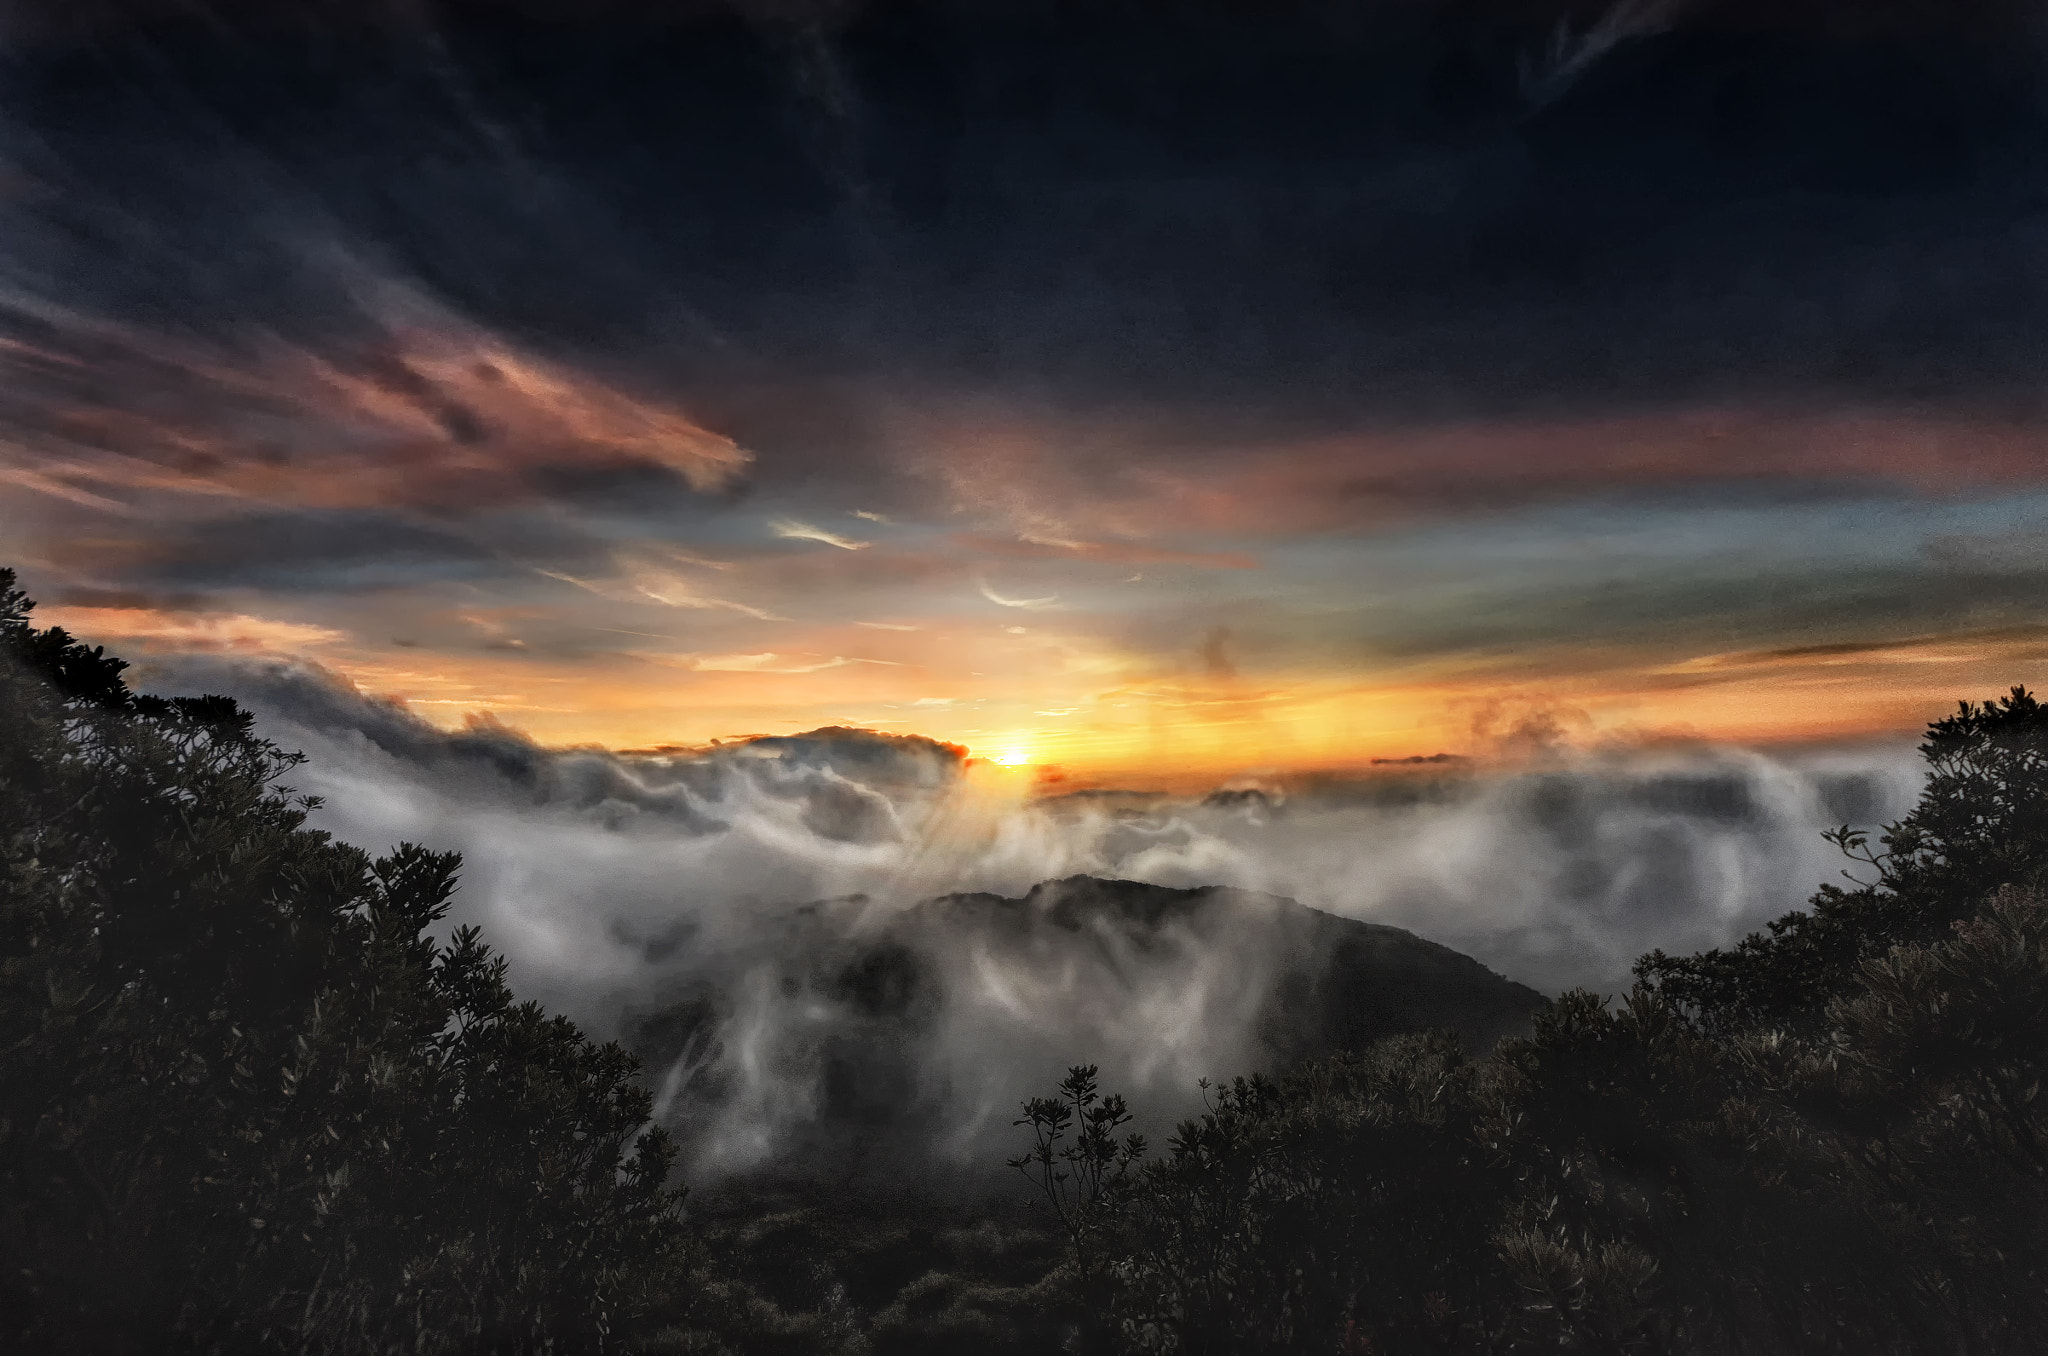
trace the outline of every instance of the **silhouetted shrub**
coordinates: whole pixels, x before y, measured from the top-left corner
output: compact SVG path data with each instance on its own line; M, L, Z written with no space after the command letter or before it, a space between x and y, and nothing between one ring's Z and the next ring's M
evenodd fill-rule
M1465 1060L1453 1036L1399 1037L1271 1079L1239 1079L1216 1093L1207 1114L1181 1125L1164 1158L1126 1176L1094 1230L1119 1251L1093 1264L1114 1281L1093 1318L1124 1350L1151 1352L1377 1352L2018 1353L2038 1350L2048 1318L2048 962L2048 711L2021 689L1934 725L1924 750L1933 772L1918 806L1871 851L1847 828L1830 836L1877 875L1853 891L1823 889L1815 907L1724 953L1643 959L1636 989L1618 1006L1582 991L1565 994L1485 1059Z
M1845 826L1827 836L1861 864L1869 878L1849 889L1823 884L1808 908L1779 918L1734 947L1681 958L1654 951L1637 962L1636 973L1710 1028L1725 1032L1750 1027L1816 1027L1832 999L1861 985L1860 963L1898 944L1928 940L1957 919L1971 915L1998 885L2033 879L2048 863L2048 711L2026 690L2016 686L2005 697L1979 704L1960 702L1957 714L1932 723L1920 750L1929 767L1929 778L1915 808L1898 823L1885 826L1873 851L1865 834Z
M569 1021L512 1001L500 961L469 927L436 941L458 860L406 844L378 861L303 826L311 804L277 783L300 759L253 735L250 717L225 698L154 699L128 691L120 661L29 623L30 604L0 570L0 1344L17 1350L334 1352L591 1349L673 1276L680 1197L664 1185L673 1153L622 1049L590 1043Z

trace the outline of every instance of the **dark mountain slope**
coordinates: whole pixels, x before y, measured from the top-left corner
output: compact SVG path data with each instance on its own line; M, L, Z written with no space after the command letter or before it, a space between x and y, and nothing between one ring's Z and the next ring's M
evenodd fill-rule
M1078 936L1095 935L1107 951L1116 943L1150 951L1192 941L1223 941L1223 934L1247 922L1265 931L1258 960L1279 962L1255 1031L1268 1056L1261 1066L1269 1070L1391 1034L1445 1027L1457 1029L1473 1050L1489 1048L1500 1036L1525 1030L1543 995L1495 973L1470 957L1400 928L1341 917L1280 897L1218 887L1179 889L1137 882L1078 876L1038 884L1020 900L980 893L946 896L919 907L953 919L985 918L991 927L1020 939L1047 927Z
M911 1156L968 1165L999 1162L1018 1102L1072 1062L1099 1062L1107 1079L1173 1115L1194 1110L1197 1079L1255 1070L1278 1072L1307 1059L1404 1031L1454 1027L1475 1051L1527 1025L1542 996L1459 953L1399 929L1335 916L1275 896L1222 888L1181 889L1079 876L1040 884L1021 898L959 893L893 909L858 896L792 907L741 951L690 955L690 974L661 1006L629 1024L628 1038L646 1062L663 1109L708 1174L844 1175L851 1180Z

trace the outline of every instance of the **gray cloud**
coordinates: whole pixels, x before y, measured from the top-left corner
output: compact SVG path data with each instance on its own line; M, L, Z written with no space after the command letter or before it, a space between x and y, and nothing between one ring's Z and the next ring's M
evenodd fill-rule
M339 240L484 324L718 403L719 427L811 479L872 470L839 431L851 388L889 373L914 391L1010 386L1071 396L1260 408L1269 421L1361 408L1421 415L1499 407L1618 407L1709 396L2033 402L2039 349L2040 24L2023 3L1841 5L1559 0L1559 4L1263 5L1234 14L1103 3L1050 24L1028 5L836 6L829 34L810 6L776 7L782 22L736 24L716 6L406 5L436 29L372 25L346 5L354 42L323 40L335 14L266 21L260 5L113 5L94 45L23 44L0 114L10 277L45 284L89 313L241 336L270 329L316 345L360 324L336 280L306 266L305 239Z

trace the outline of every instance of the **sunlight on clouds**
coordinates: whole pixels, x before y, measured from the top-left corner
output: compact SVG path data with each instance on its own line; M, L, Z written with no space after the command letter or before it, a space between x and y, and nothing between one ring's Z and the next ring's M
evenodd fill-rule
M876 664L894 667L891 661L867 659L851 659L840 655L813 662L769 652L755 654L740 654L703 657L688 661L690 667L698 671L711 672L806 674L844 667L853 664Z
M1057 606L1059 602L1059 595L1034 598L1014 598L1001 595L994 591L986 581L979 581L979 591L984 598L1003 607L1030 610L1042 610Z
M2048 656L2048 627L2023 627L1943 636L1921 636L1881 642L1848 642L1702 655L1667 667L1663 672L1677 675L1763 669L1792 670L1878 664L1925 665L1993 661L2023 652L2033 661Z
M125 516L133 514L135 510L119 500L89 491L79 485L28 467L0 467L0 483L10 484L84 508Z
M346 638L342 632L325 627L238 614L165 612L142 608L44 606L34 614L39 623L61 626L96 643L107 641L140 641L153 648L206 652L215 650L286 654L308 647L331 645Z
M194 496L296 507L469 506L545 498L538 476L565 464L587 471L661 467L701 493L725 488L751 465L752 453L683 414L521 349L499 335L403 289L364 275L357 279L368 318L382 333L353 345L318 351L271 339L254 357L13 297L51 330L52 355L0 348L0 369L38 408L20 438L0 440L0 480L89 509L131 512L130 499ZM130 388L153 393L147 402L108 395Z
M839 535L807 523L790 519L775 519L770 524L771 530L778 538L813 541L850 551L866 549L871 543Z
M1999 690L2016 670L2048 659L2048 633L1989 633L1943 641L1888 641L1674 660L1667 655L1534 650L1507 657L1437 657L1401 666L1255 666L1245 661L1227 678L1203 671L1194 652L1177 659L1078 630L1019 636L934 619L913 632L877 631L847 623L782 630L796 645L665 650L556 650L526 615L467 608L437 614L441 624L499 620L438 651L363 644L337 628L234 614L105 607L51 607L44 615L90 641L137 644L140 656L221 650L316 657L369 692L410 702L438 725L495 712L547 744L700 745L714 739L851 724L910 731L969 745L993 767L1055 769L1069 784L1183 789L1235 775L1362 766L1370 761L1518 748L1529 754L1558 739L1583 746L1673 739L1808 740L1912 728L1964 692ZM720 622L743 640L751 618Z
M535 570L538 575L564 582L611 601L631 603L651 603L670 608L729 611L760 621L776 621L784 619L765 609L703 593L685 576L659 566L633 562L628 556L619 562L620 573L613 579L587 579L552 570Z

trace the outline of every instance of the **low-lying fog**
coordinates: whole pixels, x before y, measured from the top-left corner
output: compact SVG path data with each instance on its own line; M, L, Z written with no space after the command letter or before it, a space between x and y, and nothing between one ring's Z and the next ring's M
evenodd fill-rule
M1106 1082L1163 1115L1184 1113L1197 1078L1247 1071L1253 1022L1283 963L1253 910L1161 921L1156 936L1049 929L1014 935L909 906L938 895L979 891L1019 897L1040 881L1076 875L1269 892L1336 914L1404 927L1548 993L1579 984L1617 992L1635 955L1725 944L1799 903L1845 864L1820 830L1896 818L1916 795L1921 774L1911 743L1793 754L1695 746L1552 754L1511 767L1433 763L1351 781L1189 798L1104 794L1031 799L1028 778L993 773L923 739L844 732L761 740L675 757L543 750L503 730L450 735L305 669L193 662L158 675L160 689L229 691L258 713L265 734L312 757L291 782L327 800L315 823L374 852L405 839L465 854L455 921L478 923L511 964L516 989L648 1053L663 1117L685 1133L693 1173L703 1179L815 1152L828 1107L870 1108L875 1124L910 1109L938 1160L974 1163L1014 1150L1013 1108L1071 1062L1099 1062ZM839 900L806 914L786 906Z

